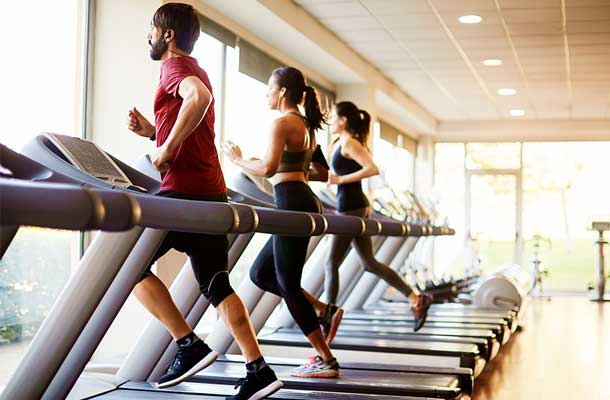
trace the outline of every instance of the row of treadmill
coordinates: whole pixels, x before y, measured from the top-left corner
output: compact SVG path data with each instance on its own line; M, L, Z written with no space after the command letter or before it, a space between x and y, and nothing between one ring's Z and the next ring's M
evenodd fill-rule
M526 308L529 275L509 264L484 277L440 278L413 262L436 241L455 232L418 213L397 218L396 206L378 200L378 213L370 220L335 214L332 195L324 192L317 193L327 208L323 215L273 209L268 184L243 175L230 186L230 204L189 201L153 196L159 189L159 176L145 156L132 168L87 140L54 134L42 134L31 141L18 153L0 144L0 257L4 254L20 225L98 232L31 343L25 355L1 394L0 399L219 399L234 393L233 386L244 373L243 360L228 330L219 319L211 327L205 341L224 356L186 382L168 389L157 389L152 383L163 373L178 348L162 325L152 318L121 365L98 366L89 361L168 230L230 235L229 269L235 266L248 246L256 246L255 234L276 234L312 237L301 286L313 294L322 295L324 274L321 266L329 235L372 235L378 260L408 276L411 283L432 291L439 302L432 305L426 325L415 334L412 330L414 322L406 299L385 300L389 287L377 277L364 271L354 250L341 263L339 304L346 312L331 349L342 365L339 379L307 379L290 377L289 371L314 353L278 297L260 290L246 276L236 290L248 309L264 355L285 385L272 399L470 399L476 379L512 338ZM175 302L191 326L196 326L211 305L200 293L188 265L184 265L169 289Z

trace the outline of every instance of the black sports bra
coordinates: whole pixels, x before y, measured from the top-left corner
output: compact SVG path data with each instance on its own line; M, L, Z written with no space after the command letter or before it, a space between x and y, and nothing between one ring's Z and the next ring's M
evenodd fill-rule
M309 125L305 117L296 112L289 112L289 113L301 117L307 126L310 137L310 145L308 149L301 151L283 151L279 166L277 172L305 172L309 171L311 161L316 148L312 147L313 139L313 134L309 130Z

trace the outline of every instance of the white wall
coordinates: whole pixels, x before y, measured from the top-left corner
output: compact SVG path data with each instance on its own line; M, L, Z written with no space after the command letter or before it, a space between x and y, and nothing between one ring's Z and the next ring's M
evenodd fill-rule
M153 121L153 100L159 76L159 63L151 60L149 56L149 48L146 37L154 11L161 5L161 0L104 0L95 2L93 42L93 63L91 67L90 106L89 122L87 134L89 138L120 159L129 163L145 152L150 152L154 147L153 143L130 132L127 128L127 113L130 108L135 106Z
M103 0L95 2L94 27L92 48L93 64L91 68L90 105L88 137L112 154L129 164L143 154L154 149L153 143L130 132L126 126L128 108L135 106L153 121L153 100L159 77L159 63L151 60L148 53L147 35L153 13L162 2L154 0ZM106 360L110 357L127 353L139 336L149 318L147 311L131 296L92 359L97 360Z

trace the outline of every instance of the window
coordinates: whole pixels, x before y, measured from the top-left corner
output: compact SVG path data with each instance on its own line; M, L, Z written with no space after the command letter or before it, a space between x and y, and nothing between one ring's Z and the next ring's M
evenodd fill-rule
M272 121L278 116L277 112L269 109L266 99L267 85L239 71L239 49L227 47L227 68L226 83L227 89L225 125L225 139L230 140L239 145L243 152L245 158L264 156L269 143L269 131ZM222 163L226 179L229 183L233 177L242 170L227 160Z
M610 142L548 143L440 143L435 145L435 185L441 196L440 211L449 217L450 225L456 229L456 237L445 238L437 244L435 264L440 264L453 261L454 271L458 271L471 254L481 259L483 270L495 269L499 264L517 261L529 272L536 245L539 257L549 272L542 285L547 289L583 291L595 281L595 248L596 233L587 230L588 223L595 217L609 217L610 189L599 182L600 172L607 170L607 155L610 151ZM470 225L470 241L462 229ZM470 188L468 205L466 188ZM447 251L447 246L452 247L455 251ZM470 222L463 218L470 215ZM464 257L455 258L460 252ZM470 186L465 185L469 178Z
M466 167L470 169L519 169L521 164L520 157L520 143L468 143L466 146Z
M44 131L80 136L82 115L82 47L84 35L81 30L82 2L74 0L66 0L61 2L36 1L34 5L29 2L12 2L3 6L4 29L15 34L16 39L6 41L3 51L7 54L19 55L10 62L0 63L0 81L5 95L0 101L3 112L3 128L0 132L0 142L18 151L29 140ZM21 228L0 263L0 358L3 362L0 368L0 386L6 384L10 375L23 355L28 343L38 328L75 267L79 254L79 233L32 228Z
M465 179L464 168L465 146L461 143L440 143L435 145L434 166L435 173L434 180L434 187L439 197L438 210L440 214L448 217L449 226L456 230L455 236L443 238L435 241L434 263L437 270L441 268L447 272L455 274L459 276L464 274L464 268L470 261L470 246L465 247L465 227L464 216L465 202L464 193Z
M222 85L223 77L223 52L225 51L223 43L205 33L201 32L200 36L195 46L191 55L198 60L199 65L206 71L211 84L215 103L215 127L216 139L218 142L221 129L221 123L223 118L221 105L223 101L222 95L223 95Z
M535 235L541 236L540 257L550 273L544 282L544 288L582 290L595 281L595 243L598 234L587 230L588 222L595 217L610 217L610 186L599 180L608 169L607 157L610 152L610 142L572 142L570 143L525 143L523 153L523 227L525 262L528 266L531 261Z

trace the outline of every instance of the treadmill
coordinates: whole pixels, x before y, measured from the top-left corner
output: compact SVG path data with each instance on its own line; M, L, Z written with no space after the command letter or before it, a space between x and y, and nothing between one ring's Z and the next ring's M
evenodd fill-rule
M459 319L444 321L440 318L436 322L434 317L430 317L424 328L417 333L422 335L462 336L468 337L473 336L486 337L491 348L491 359L497 354L499 344L507 343L511 332L506 324L495 321L491 323L474 323L462 324ZM358 267L358 275L351 280L358 283L351 285L351 290L347 288L348 293L340 295L339 302L344 301L343 307L347 309L361 308L370 301L378 301L387 287L386 283L374 275L365 273ZM393 323L383 320L383 313L379 312L375 319L364 320L356 319L350 319L348 313L344 318L338 334L347 331L352 332L356 331L361 332L370 330L377 334L381 333L394 334L412 334L413 319ZM409 252L401 254L404 249L400 249L393 260L383 260L383 254L381 254L382 261L386 261L391 268L399 269L410 256ZM327 191L317 193L327 208L334 208L335 200ZM405 313L409 308L406 302L390 303L399 312ZM431 227L434 234L453 234L453 230L440 227ZM321 293L321 282L313 288L312 293ZM461 310L462 306L458 304L446 304L448 306L455 306ZM446 306L443 304L435 305L431 308ZM341 265L340 274L343 269L346 265ZM356 313L363 314L359 309Z
M384 351L383 356L390 359L404 364L415 363L422 365L429 363L446 366L461 367L466 367L476 370L476 374L480 373L485 363L485 359L481 355L476 345L471 344L439 343L436 347L424 342L388 341L390 340L379 341L377 346L365 346L361 343L355 343L347 338L341 346L342 339L337 339L332 346L336 349L344 349L336 351L340 359L345 359L345 353L352 353L353 346L357 345L360 350L369 351ZM305 342L301 333L294 334L283 332L263 332L257 337L266 350L281 351L287 344L303 347L304 353L299 354L304 357L310 355L309 344ZM243 190L248 181L243 181L237 185L240 190L254 196L259 189L252 183ZM353 359L363 360L362 353L350 354ZM297 349L291 348L286 351L294 357ZM200 374L205 376L209 375L210 368ZM274 304L264 317L268 317L275 305ZM375 354L369 353L366 357L370 359ZM386 370L396 370L396 367L392 366ZM345 360L340 363L345 366ZM253 321L256 329L258 325ZM222 373L228 372L225 368ZM276 347L281 344L281 348ZM480 344L484 346L485 342Z
M386 392L404 395L410 393L421 395L436 393L444 393L445 398L469 396L472 386L472 370L463 368L447 368L441 369L418 366L402 366L398 369L397 365L352 363L341 362L344 378L343 385L331 384L326 379L324 390L348 390L354 393L363 393L369 391L379 392L378 385L368 377L370 371L383 371L387 388ZM258 331L271 312L279 302L278 297L263 292L248 280L244 279L236 291L249 309L254 327ZM225 356L191 379L200 382L221 381L233 383L240 378L241 360L232 356ZM293 388L295 384L300 388L321 389L319 380L305 380L288 377L289 370L301 364L304 360L279 360L266 356L266 360L271 364L285 384L284 388ZM221 353L230 348L233 340L222 323L217 323L211 335L205 341ZM350 234L349 230L342 231L332 223L340 220L345 226L347 221L361 221L356 216L349 220L342 216L324 215L329 224L326 232L341 234ZM260 205L273 206L264 201L270 199L266 196L261 200L251 199L241 193L229 190L231 199L248 203L255 202ZM127 359L118 373L138 375L140 369L150 370ZM138 162L138 169L153 177L159 175L151 166L149 159L145 158ZM149 351L149 342L143 339L132 352L132 354L143 353ZM251 180L246 192L250 194L264 193L263 185L255 186ZM362 229L363 221L351 225L356 229ZM158 362L151 376L161 372ZM350 378L348 382L344 371L350 371ZM411 380L416 378L419 387L415 387ZM291 351L290 357L294 357L295 352ZM162 358L169 360L165 353ZM268 310L261 314L261 309ZM403 230L394 229L397 233ZM236 187L243 188L240 183ZM146 333L142 336L150 336ZM427 381L428 385L423 384Z
M411 215L421 221L432 221L438 218L438 213L435 208L430 202L424 207L424 202L411 192L406 192L408 202L411 206L405 206L394 192L392 191L394 198L403 211L404 214ZM472 304L456 303L437 303L432 306L436 313L441 310L454 311L457 309L475 313L479 313L487 315L492 314L502 317L507 317L511 320L517 313L518 309L503 308L483 308ZM380 296L376 296L366 301L364 305L361 303L359 308L376 309L381 310L388 309L396 309L396 303L386 302L383 304L373 304L380 300ZM462 279L446 283L452 283L460 287L471 284L478 278L476 275ZM439 279L429 274L423 278L430 278L442 285L444 281L442 277ZM407 211L412 208L414 211Z
M338 334L341 336L347 336L367 338L394 339L406 339L418 341L433 341L476 344L479 348L480 352L487 361L494 359L499 350L501 342L497 334L488 329L467 330L454 328L452 329L440 329L428 328L424 331L415 333L403 327L396 327L385 329L382 327L358 325L344 327L343 323ZM331 197L326 192L322 192L318 195L329 209L333 206ZM404 261L408 253L401 256L396 254L395 258L400 259L396 265L395 260L387 263L397 268ZM365 276L357 283L356 287L371 278L376 280L380 279L371 274L364 274ZM293 329L279 328L278 332L289 332L298 333L298 329ZM320 292L321 280L316 288L311 293ZM361 272L361 268L358 263L356 266L357 272ZM340 272L345 272L345 266L341 266ZM381 261L387 262L389 260L383 260L384 254L381 254ZM451 233L450 231L444 231L445 235ZM363 294L370 293L369 291L363 291ZM436 229L439 233L443 233L440 229ZM344 294L339 300L346 297ZM404 249L400 248L399 253Z
M133 228L145 237L136 241L134 250L125 255L130 257L114 268L104 257L97 257L107 265L98 269L110 276L107 287L100 289L102 295L98 298L96 293L94 306L78 312L75 319L80 323L63 336L56 330L50 329L38 333L45 339L56 336L60 341L49 356L35 365L24 359L4 393L7 399L18 387L22 396L28 371L34 371L30 377L27 396L47 398L65 397L68 393L141 272L147 260L146 253L150 257L162 239L162 229L178 229L186 231L202 231L211 233L230 232L243 233L232 238L234 247L238 244L240 238L255 230L270 233L293 234L299 236L333 231L332 226L324 217L295 212L289 212L218 203L206 203L153 197L146 194L136 194L135 197L142 207L141 226L153 226L158 229ZM78 160L70 161L64 147L72 147L71 155L76 157L84 146L88 156L94 159L92 163L95 168L98 152L111 161L128 179L119 190L154 191L159 184L96 148L86 141L54 135L46 135L38 137L26 147L26 153L56 171L63 171L79 180L103 187L114 188L113 181L105 183L75 167ZM462 398L472 392L472 383L469 371L452 369L444 374L432 374L435 380L423 390L417 385L411 385L411 391L417 386L419 397L438 397L439 392L445 393L444 398ZM154 396L150 393L143 394L127 387L134 384L122 377L84 373L69 397L91 397L125 389L134 398ZM203 301L195 285L196 294L194 301L189 304L178 302L184 314L202 313ZM198 391L226 395L228 388L215 385L197 385ZM178 209L183 220L173 221L161 220L164 215L175 213ZM101 233L87 252L94 250L110 238L99 239ZM338 223L342 221L363 223L354 218L338 217L331 219ZM75 299L74 293L62 293L62 301ZM111 244L115 245L127 243L126 237L120 237ZM337 390L336 399L348 388L346 384ZM325 394L314 393L307 394L319 398L331 398ZM62 315L52 314L49 318L57 322ZM350 395L363 392L361 387L351 390ZM149 346L148 353L159 360L159 354L150 354L154 351ZM159 336L150 339L165 340L163 331ZM181 273L177 281L184 280L185 273ZM33 343L28 353L37 348ZM335 231L340 232L343 228L335 226ZM131 242L124 247L133 247L135 243ZM467 377L463 383L461 376ZM443 387L438 386L442 379ZM193 326L196 321L189 320ZM376 385L370 385L372 391Z
M83 231L92 230L120 231L129 229L139 221L139 207L128 194L110 192L84 187L67 177L53 174L45 168L0 143L0 227L0 259L4 254L21 225L58 229Z
M360 274L364 277L356 286L352 292L345 298L344 307L351 312L345 317L349 319L352 313L354 318L360 318L354 314L369 313L381 316L386 315L393 315L408 314L408 307L407 302L400 301L391 303L391 306L371 306L371 304L379 301L383 292L387 288L387 284L380 279L369 274ZM429 316L434 318L451 317L468 317L466 321L472 317L484 319L480 322L489 322L488 318L501 318L506 320L513 332L516 328L517 324L516 314L514 310L490 309L483 309L473 306L468 306L448 303L436 304L432 306L429 312ZM374 294L367 297L372 290Z
M293 230L300 235L313 233L314 221L309 215L302 213L275 213L255 212L251 207L162 198L143 193L156 191L160 183L150 179L103 152L91 142L60 135L45 134L36 138L26 146L25 152L45 165L32 173L34 179L63 176L82 185L106 189L100 192L110 196L130 200L127 204L137 207L138 226L123 233L99 233L87 251L75 274L62 293L28 349L27 353L2 394L2 398L65 398L136 282L149 259L153 255L168 229L207 233L248 232L254 230L271 232L281 228L281 223L295 224ZM79 398L94 395L99 390L108 391L108 382L119 383L119 378L109 379L101 377L91 384L78 385L72 397ZM37 163L13 152L9 155L15 159L16 169L28 169L23 166ZM8 151L3 148L2 161L6 162ZM74 310L73 304L79 304L78 310ZM163 215L172 215L171 221Z

